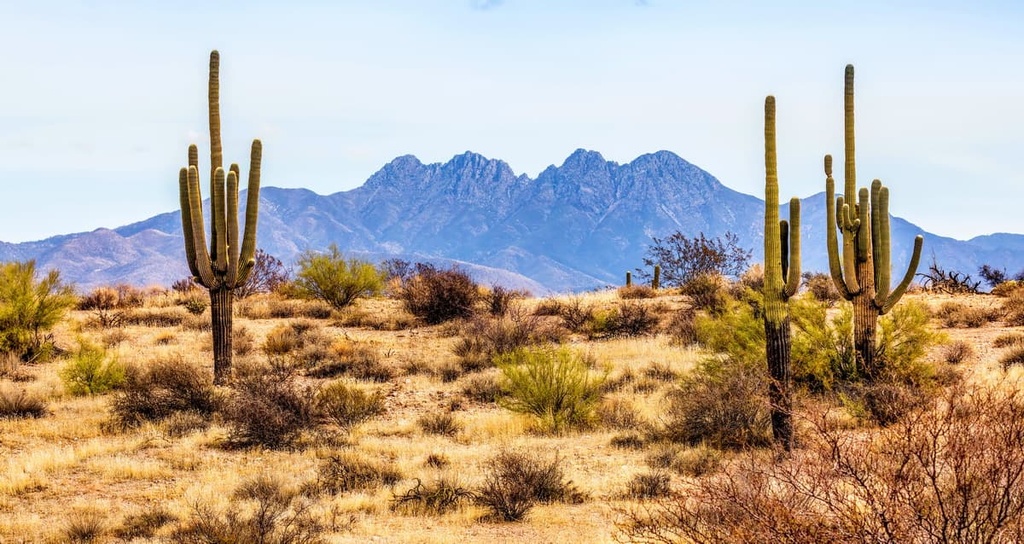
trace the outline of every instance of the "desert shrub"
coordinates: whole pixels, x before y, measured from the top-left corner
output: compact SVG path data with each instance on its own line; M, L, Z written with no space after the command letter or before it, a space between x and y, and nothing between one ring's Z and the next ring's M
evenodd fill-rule
M721 237L707 238L703 232L691 238L677 231L666 238L652 237L652 245L648 247L643 258L645 269L636 269L637 277L649 281L653 275L647 271L657 264L661 266L661 282L663 286L682 286L699 276L711 274L715 275L738 276L743 273L751 256L751 251L740 248L738 236L730 232Z
M98 287L88 294L79 299L77 306L79 310L92 312L92 322L101 328L120 327L124 325L126 317L130 312L131 306L121 300L117 289L110 287Z
M563 308L563 303L557 299L551 298L544 298L537 303L533 310L534 315L541 316L560 316Z
M446 436L454 436L463 428L452 412L448 411L443 412L433 412L421 415L417 420L417 424L424 433L428 434Z
M673 313L666 327L665 332L671 336L673 343L683 346L689 346L698 343L698 338L696 324L697 312L692 308L683 308Z
M621 303L608 317L601 331L594 331L604 333L611 336L619 336L632 337L651 334L655 333L659 322L658 316L653 313L648 306L642 303L630 301Z
M132 336L126 331L122 329L113 329L103 333L102 342L103 346L107 348L113 348L132 338Z
M922 279L922 287L927 292L947 294L974 294L979 292L981 280L975 280L968 274L953 270L948 270L940 266L934 259L926 272L915 274Z
M556 455L550 460L546 460L537 455L521 451L505 449L487 461L485 468L484 482L476 492L476 501L490 510L491 517L496 520L511 522L522 520L534 504L558 502L580 503L586 498L571 482L565 480L560 458Z
M519 306L508 311L504 317L496 318L488 318L480 316L473 317L465 323L459 340L453 348L453 352L460 357L464 370L476 370L490 366L494 357L532 345L560 340L563 332L549 326L538 316L529 314Z
M309 377L328 378L345 375L355 379L382 383L393 379L397 374L396 370L384 362L378 351L370 346L344 341L339 341L332 344L327 357L307 367L306 373Z
M484 298L491 316L504 316L511 308L514 301L524 298L528 295L524 291L508 289L499 285L494 285Z
M147 308L133 311L125 316L124 325L136 325L148 327L171 327L182 326L187 319L195 316L190 316L184 308L178 307L172 307L168 308Z
M824 303L828 306L833 306L841 300L841 296L830 275L822 272L804 272L802 275L803 284L808 293L817 301Z
M0 420L7 419L38 418L46 416L48 412L48 403L41 395L28 392L25 388L9 386L5 384L0 384Z
M335 452L322 459L318 467L316 480L303 486L303 493L309 496L324 494L335 495L360 490L371 490L384 486L394 486L403 476L393 461L369 459L353 452Z
M63 367L60 372L60 376L67 392L75 396L103 394L124 384L126 372L125 367L116 357L109 356L105 349L82 340L71 358Z
M634 430L644 427L646 423L637 408L629 400L618 397L606 398L599 404L597 410L597 417L602 426L627 430Z
M347 429L372 417L379 414L383 411L383 395L378 392L371 393L355 385L346 383L342 381L336 381L320 388L316 395L316 409L319 414L343 429Z
M478 298L478 286L467 273L457 268L439 269L429 264L417 263L416 274L404 283L400 296L407 310L412 314L430 324L439 324L453 319L470 317L473 313L473 307Z
M638 500L645 500L667 496L671 494L671 478L668 473L658 470L636 474L627 484L627 489L625 497Z
M255 346L255 338L250 330L244 326L234 326L232 332L232 346L234 354L238 356L245 356L252 352Z
M703 360L692 372L681 379L679 387L669 395L663 434L668 440L693 445L703 443L722 449L736 449L767 445L771 439L768 402L766 398L768 376L763 364L746 363L732 358Z
M184 316L180 323L181 328L186 331L209 332L212 330L212 321L210 315L192 315L191 314Z
M1016 542L1024 535L1024 449L1020 449L1020 436L1024 435L1024 407L1019 390L1001 385L990 388L952 387L934 407L891 426L853 434L820 423L810 426L805 448L797 455L779 460L754 457L729 465L720 477L692 479L679 494L650 506L628 510L619 528L623 539L640 542L788 542L792 543L935 542Z
M1006 297L1020 290L1024 285L1024 280L1009 280L998 285L992 288L990 294L1000 297Z
M291 273L284 265L281 260L258 248L254 255L254 263L249 276L243 284L235 288L235 296L241 299L260 293L269 293L277 291L281 287L291 281Z
M945 327L952 328L978 328L996 319L995 313L990 310L983 308L970 307L960 303L948 301L942 304L935 313Z
M162 420L161 425L162 430L168 437L175 438L179 438L197 432L206 430L210 425L209 416L192 411L182 411L180 412L175 412Z
M336 245L332 243L326 254L308 251L298 258L295 285L300 293L309 298L321 300L337 309L347 307L358 297L378 294L383 288L383 279L380 273L371 263L355 259L346 259Z
M738 284L746 288L756 292L762 292L764 284L764 267L759 263L755 263L748 268L740 275Z
M65 542L73 544L97 542L101 541L108 529L106 521L103 515L96 511L88 510L90 511L82 511L70 514L64 521L61 531L61 542Z
M1000 358L1000 363L1004 369L1008 368L1015 365L1024 365L1024 345L1016 345Z
M114 537L126 542L131 542L137 539L150 539L155 536L159 529L173 522L177 521L177 517L172 514L163 505L157 505L138 513L127 515L122 521L119 526L113 529L112 533Z
M233 493L229 505L223 510L217 510L210 506L197 503L188 518L176 527L169 541L179 544L234 543L290 544L321 544L327 541L322 537L326 529L309 513L309 504L299 497L296 491L287 489L278 481L264 475L242 483Z
M125 375L125 383L111 401L112 416L115 423L124 428L133 427L145 421L158 421L178 412L194 412L208 418L219 408L220 403L212 383L212 374L184 360L180 356L158 359L145 366L129 366Z
M601 396L601 386L607 375L592 376L587 359L565 347L555 349L549 348L535 348L519 350L499 357L495 361L504 376L503 388L508 395L502 399L504 405L514 411L529 414L537 418L542 428L555 433L574 427L586 427L594 421L595 411Z
M1007 326L1024 326L1024 289L1018 289L1006 295L1002 300L1001 310L1004 315L1004 321Z
M696 337L699 343L712 352L726 354L731 357L744 361L763 360L765 351L764 325L761 318L750 304L735 300L730 297L725 300L723 310L719 313L698 315L695 320Z
M1024 345L1024 333L1010 332L1002 333L993 340L993 347L998 348L1002 348L1020 345Z
M660 468L668 468L684 476L699 477L716 472L721 468L723 455L721 451L702 444L678 452L667 466Z
M645 285L630 285L617 288L617 295L620 299L627 300L656 298L657 294L656 290L649 286Z
M971 344L965 341L960 340L948 344L943 350L942 357L945 362L951 364L959 364L971 359L975 356L975 351Z
M485 403L490 403L497 402L501 394L501 384L496 375L489 373L483 373L468 377L462 388L462 392L464 396L474 401Z
M182 303L182 305L188 313L194 316L198 316L204 313L208 307L209 303L206 297L200 294L194 294L186 297Z
M0 352L16 353L23 361L44 361L54 353L54 346L47 333L62 320L68 310L75 306L76 300L73 287L63 282L57 270L52 270L38 280L35 261L13 262L0 264Z
M930 329L928 308L920 301L908 300L896 306L878 321L878 336L875 356L881 367L881 378L896 383L904 383L916 386L927 386L935 377L935 368L924 360L928 348L935 344L945 341L945 336Z
M418 479L416 485L402 493L393 495L391 506L392 510L408 514L427 515L442 515L460 508L473 498L473 493L467 488L453 478L443 476L427 484Z
M885 427L893 424L910 414L926 406L931 399L931 395L919 385L896 382L883 381L864 384L854 389L855 394L872 420L881 426Z
M585 331L589 325L594 319L595 309L593 305L585 301L583 297L574 296L561 303L554 301L556 308L557 315L561 318L566 328L575 333L580 333ZM538 307L539 311L543 305ZM537 315L544 315L540 313Z
M614 436L613 436L609 442L610 446L621 449L641 450L646 446L646 442L643 436L636 432L625 432Z
M313 391L296 383L294 374L288 368L278 367L274 368L254 367L241 371L234 381L234 390L225 407L224 419L230 430L230 440L237 444L251 446L255 445L271 448L289 447L315 420L315 400Z
M721 276L709 274L703 274L694 277L681 285L681 293L690 299L691 305L694 309L703 310L714 313L719 313L725 311L725 307L728 303L728 298L725 287L725 280Z
M424 466L437 469L443 469L451 465L451 461L446 455L437 453L431 453L426 458L424 462Z

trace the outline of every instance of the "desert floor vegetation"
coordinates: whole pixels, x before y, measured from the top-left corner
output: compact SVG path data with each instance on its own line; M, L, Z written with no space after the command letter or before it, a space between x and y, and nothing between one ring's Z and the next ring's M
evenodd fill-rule
M698 541L716 514L737 534L762 534L804 543L782 526L785 519L810 525L809 510L786 506L785 492L809 505L793 467L825 472L831 447L850 443L899 445L909 456L929 444L893 440L933 423L951 434L969 426L950 402L981 411L972 439L997 442L1016 430L995 425L1019 410L1017 389L1024 374L1024 331L1019 330L1015 297L915 293L905 299L927 317L931 340L915 365L878 391L821 380L820 372L804 380L797 398L794 460L777 463L757 391L766 377L743 369L765 363L735 337L749 317L727 309L750 301L728 299L724 310L692 309L692 300L675 289L659 289L649 298L624 298L615 290L549 298L477 296L470 316L434 324L446 311L423 312L398 297L359 298L342 310L277 294L254 294L235 305L235 381L214 387L208 307L192 316L189 294L152 290L129 293L111 288L69 313L48 336L58 354L45 361L0 360L0 542L535 542ZM737 497L777 513L777 526L722 506ZM879 457L882 448L839 459L858 471L872 463L892 469L898 460ZM872 403L900 402L905 389L930 393L880 420ZM830 494L819 509L839 532L848 510ZM901 518L897 535L929 542L928 531ZM1022 510L1010 503L1007 530L1020 530ZM960 440L950 459L971 459L971 441ZM841 317L843 304L830 301L820 310L830 319ZM615 321L639 313L644 318L626 329ZM743 494L761 488L777 490L755 500ZM848 482L821 477L835 489L849 489ZM906 504L880 505L904 516ZM694 496L707 500L707 510L695 507ZM709 407L717 418L696 416Z

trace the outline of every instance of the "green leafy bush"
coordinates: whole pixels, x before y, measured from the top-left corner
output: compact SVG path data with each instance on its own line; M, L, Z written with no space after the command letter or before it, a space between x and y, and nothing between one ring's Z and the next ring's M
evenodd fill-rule
M60 371L61 378L67 392L73 395L95 395L104 393L122 386L126 379L126 367L114 357L109 357L104 348L82 341L73 356Z
M299 269L294 283L299 292L304 296L321 300L337 309L349 306L358 297L378 294L383 288L383 277L373 264L356 259L346 259L336 245L332 243L326 254L309 251L300 256L297 264Z
M51 270L38 281L35 261L13 262L0 264L0 352L16 353L23 361L45 360L55 351L52 343L45 334L61 321L68 310L75 306L76 302L73 286L63 283L57 270Z
M696 315L694 326L698 343L712 352L724 354L741 361L763 361L765 357L765 342L764 327L761 316L756 312L756 308L747 302L736 300L731 297L725 297L722 311L710 314Z
M572 427L586 427L594 422L597 407L601 398L602 385L608 373L596 376L592 374L586 358L566 347L553 348L531 348L519 350L496 358L496 363L504 377L503 387L507 395L502 400L503 404L511 410L536 416L545 430L556 433Z

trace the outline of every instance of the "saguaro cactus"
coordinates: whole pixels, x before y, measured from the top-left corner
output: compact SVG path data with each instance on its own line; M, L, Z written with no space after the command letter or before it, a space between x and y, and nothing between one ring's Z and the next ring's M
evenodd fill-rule
M791 330L788 300L799 288L801 271L799 226L800 202L796 196L790 200L790 221L779 220L779 209L775 117L775 100L772 95L765 98L765 222L764 251L765 259L763 292L764 300L763 320L766 334L766 358L771 379L769 394L771 405L771 416L774 440L789 451L794 443L791 417L792 404L790 387Z
M826 178L827 240L830 274L842 297L853 302L854 322L854 341L857 370L860 375L868 379L874 378L878 370L875 358L877 320L896 304L912 281L919 263L923 242L923 236L916 236L909 266L903 279L895 289L890 290L891 259L890 220L888 211L889 191L876 178L870 188L856 188L854 115L854 69L852 65L846 65L844 103L845 153L844 193L836 199L831 155L825 155L824 164ZM840 250L836 229L842 234L843 245Z
M224 384L230 376L232 360L232 322L233 290L246 281L255 263L256 234L262 149L260 140L253 140L251 150L244 232L240 240L238 219L239 165L232 164L226 174L223 165L219 103L219 54L215 49L210 55L209 78L209 113L211 157L211 244L207 250L198 165L198 151L195 143L188 147L188 166L179 171L179 184L184 242L189 269L196 282L210 291L211 305L215 383Z
M660 281L661 269L660 265L654 265L653 272L652 284L652 288L656 290L660 288Z
M627 287L631 287L632 285L632 275L630 271L626 272L625 282L625 286Z

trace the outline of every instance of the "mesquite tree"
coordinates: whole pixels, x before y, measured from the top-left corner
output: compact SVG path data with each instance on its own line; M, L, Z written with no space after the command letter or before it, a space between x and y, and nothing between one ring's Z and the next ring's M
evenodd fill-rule
M238 164L232 164L226 173L223 167L219 97L219 54L215 49L210 55L209 78L209 114L211 157L211 242L207 250L198 165L198 151L196 145L190 145L188 151L188 167L180 169L179 184L184 242L189 269L198 284L210 290L215 383L224 384L230 377L232 361L232 310L234 289L245 282L254 265L262 147L260 140L253 140L251 151L244 233L239 237L239 213L238 202L240 170Z
M793 431L791 417L792 404L790 387L791 329L788 301L798 290L801 278L799 222L800 212L800 200L795 197L790 200L790 221L779 220L779 189L777 171L775 116L775 100L772 95L765 98L765 222L764 251L765 259L763 292L764 300L763 318L766 342L766 358L771 379L769 394L771 405L771 418L774 439L787 451L793 448Z
M889 191L878 179L873 181L870 190L856 187L854 120L854 69L852 65L846 65L844 103L845 153L844 193L836 199L832 169L832 156L826 154L824 162L826 176L827 242L830 272L834 283L842 296L853 303L854 323L854 342L858 375L868 379L875 378L879 370L875 355L877 320L897 303L914 277L920 258L923 242L923 236L916 236L909 266L903 279L898 286L890 291L891 260L890 220L888 211ZM841 232L843 243L839 248L836 228Z

